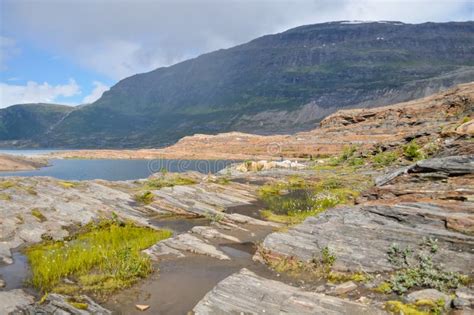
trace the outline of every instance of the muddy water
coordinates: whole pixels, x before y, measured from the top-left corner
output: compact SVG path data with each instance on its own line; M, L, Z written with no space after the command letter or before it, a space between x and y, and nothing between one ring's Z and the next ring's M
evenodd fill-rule
M225 212L229 214L236 213L259 219L263 219L261 215L260 214L260 210L265 209L266 206L264 202L260 200L258 200L250 204L237 206L226 208Z
M250 231L221 231L241 239L242 243L234 243L223 240L217 240L209 242L231 257L230 261L217 259L201 255L188 254L183 258L166 258L160 261L158 266L159 270L152 276L130 289L126 289L112 298L105 306L110 309L116 314L144 314L136 309L135 304L145 304L150 305L150 309L145 313L152 314L186 314L219 282L242 268L246 268L268 278L277 278L277 275L261 264L252 260L258 242L273 230L267 227L245 226Z

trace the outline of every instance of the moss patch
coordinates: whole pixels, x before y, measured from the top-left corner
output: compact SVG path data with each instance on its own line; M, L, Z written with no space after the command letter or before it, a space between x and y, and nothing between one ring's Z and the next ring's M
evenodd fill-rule
M0 200L9 201L13 198L8 194L4 193L0 193Z
M69 189L71 188L75 188L75 187L79 186L79 184L74 182L66 181L59 181L58 184L60 186L63 188Z
M39 209L35 208L31 210L31 213L38 221L43 222L47 220L47 219Z
M144 188L148 190L157 190L166 187L171 187L179 185L191 185L197 183L195 179L181 175L173 175L163 174L161 177L149 179L144 182Z
M3 190L14 187L17 185L16 182L9 180L2 180L4 181L0 181L0 190Z
M385 305L386 310L394 314L415 315L430 315L430 313L428 312L421 311L416 308L416 306L409 304L405 304L399 301L387 301Z
M111 220L105 220L97 223L92 223L82 228L80 232L69 241L42 242L27 249L26 253L32 269L32 277L31 282L33 286L44 292L92 292L99 295L109 293L121 288L129 286L138 279L144 277L152 272L152 265L149 257L140 252L161 240L171 236L171 232L167 230L156 230L137 226L131 223L124 223ZM75 285L65 285L60 281L66 277L75 281Z
M141 193L134 196L135 201L139 203L145 204L149 204L153 202L154 198L154 194L152 192L148 191Z

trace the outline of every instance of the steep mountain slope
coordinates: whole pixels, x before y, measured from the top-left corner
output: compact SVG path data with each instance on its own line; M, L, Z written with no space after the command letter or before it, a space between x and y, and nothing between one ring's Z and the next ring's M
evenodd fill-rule
M340 154L349 147L354 145L361 149L369 151L377 147L382 150L395 147L400 147L414 139L421 145L427 143L433 147L443 139L462 137L467 139L474 136L474 82L459 85L451 89L422 98L406 102L372 108L340 110L323 119L317 129L288 135L259 135L237 132L222 133L215 135L206 135L200 134L184 137L171 146L158 149L124 150L78 150L55 152L50 156L64 158L82 158L91 159L104 158L127 159L177 159L268 160L280 159L282 156L286 158L305 158ZM465 141L460 149L455 142L447 141L450 147L461 154L474 154L474 142Z
M186 135L197 133L214 133L235 130L262 134L290 132L312 128L325 116L341 108L354 107L367 107L389 104L421 97L463 82L474 81L474 22L407 24L396 22L380 22L356 24L345 22L334 22L299 27L279 34L265 36L235 47L210 53L181 63L124 79L113 87L94 103L76 110L60 123L46 136L33 140L42 145L73 147L124 147L157 146L171 143Z
M69 106L50 104L26 104L16 105L0 110L0 139L5 140L24 140L32 138L38 135L43 135L48 133L48 130L58 123L69 113L74 109Z

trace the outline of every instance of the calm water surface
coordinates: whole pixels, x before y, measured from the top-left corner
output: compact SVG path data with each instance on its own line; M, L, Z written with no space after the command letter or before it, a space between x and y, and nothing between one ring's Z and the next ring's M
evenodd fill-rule
M62 159L51 159L50 166L32 171L0 172L0 176L49 176L66 180L88 180L93 179L116 180L126 180L146 178L164 168L170 172L198 171L202 173L214 173L224 168L235 161L225 160L166 160L162 159L158 160L134 160L92 159L84 160Z

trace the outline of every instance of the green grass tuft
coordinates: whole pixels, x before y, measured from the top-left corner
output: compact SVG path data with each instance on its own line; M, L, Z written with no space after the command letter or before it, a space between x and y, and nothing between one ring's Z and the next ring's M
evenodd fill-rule
M135 201L139 203L145 204L149 204L153 202L154 198L154 194L152 192L148 191L145 192L140 194L136 194L134 197Z
M415 140L413 140L408 144L404 146L403 147L403 151L404 155L408 160L413 161L417 161L423 159L424 159L424 154L423 152Z
M392 165L399 158L399 154L396 153L398 152L392 151L387 151L385 152L380 152L374 155L372 159L373 162L376 167L384 167Z
M65 285L60 282L65 277L76 280L77 291L93 292L99 294L105 294L130 285L138 279L147 276L152 270L152 265L149 257L141 253L141 250L148 248L159 241L170 237L172 233L167 230L154 230L149 228L137 226L131 223L123 223L112 220L106 220L90 224L83 228L83 232L78 234L69 241L42 242L27 249L26 254L30 263L32 272L31 282L34 287L44 292L76 292L74 285Z

